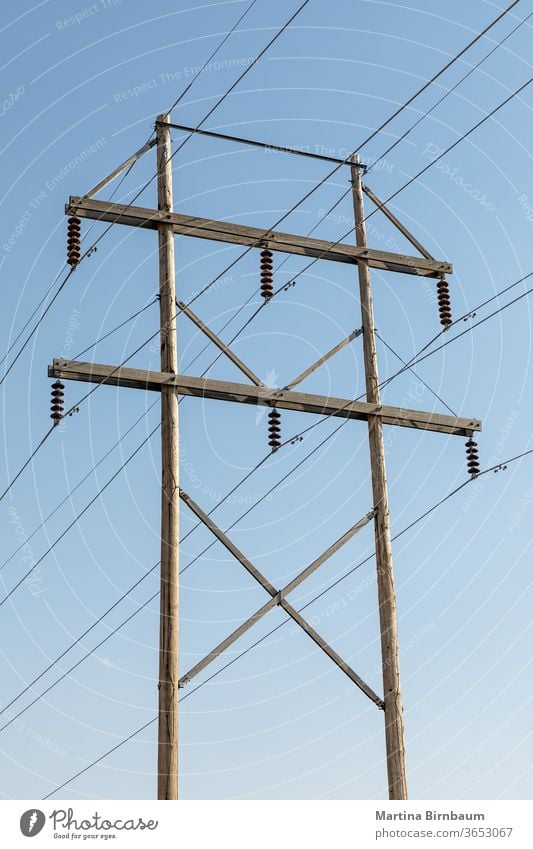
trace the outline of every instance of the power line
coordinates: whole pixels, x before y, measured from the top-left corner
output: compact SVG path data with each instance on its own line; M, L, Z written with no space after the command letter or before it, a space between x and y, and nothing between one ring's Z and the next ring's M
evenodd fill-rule
M43 670L13 698L4 706L0 710L0 715L4 714L11 706L29 690L49 671L56 665L95 628L99 625L106 616L111 612L138 586L155 571L159 564L157 562L149 571L145 573L80 635L65 649ZM101 645L121 628L130 619L127 619L107 636L105 640L89 652L84 657L59 679L14 717L10 718L10 720L0 728L0 733L4 730L38 700L46 694L58 683L84 660L96 651ZM145 604L149 603L155 596L152 596ZM143 608L137 608L137 612Z
M44 435L36 447L32 451L30 455L0 496L0 503L7 494L23 472L32 461L46 441L54 429L54 425L52 425L48 431Z
M104 643L109 639L122 627L135 615L143 609L145 609L151 601L153 601L159 593L159 591L153 595L139 608L125 620L121 624L117 629L111 633L103 640L90 652L76 664L69 669L66 673L45 691L42 695L48 692L53 687L62 680L67 675L71 673L76 666L78 666L91 654ZM21 711L12 721L19 717L24 711ZM86 770L83 770L78 773L76 777L82 774ZM138 729L136 733L140 733L142 729ZM54 793L61 788L57 788L53 791ZM153 720L146 724L148 725L155 721ZM29 708L37 699L28 706ZM111 751L105 754L111 754ZM42 798L44 799L49 797L47 796ZM97 760L95 763L99 762ZM6 727L8 726L3 726ZM51 795L53 794L48 794Z
M53 304L68 281L76 268L72 266L61 283L58 290L41 315L25 341L8 368L5 372L0 381L1 386L27 346ZM3 364L29 324L56 284L66 265L65 261L56 277L39 303L21 329L7 350L0 363ZM112 193L111 198L118 190L123 181L128 175L133 167L137 163L133 162L122 177ZM96 246L96 242L80 257L80 262L92 253ZM85 235L82 240L86 239L93 228L94 224Z
M100 757L81 770L61 785L57 787L43 798L45 801L72 781L79 777L123 745L144 730L157 721L157 716L146 723L134 732L127 738L121 741L115 746Z
M239 84L242 80L280 37L283 34L293 21L303 10L311 0L304 0L296 10L274 35L266 45L258 54L226 91L217 101L195 128L195 130L199 130L205 122L224 101ZM194 132L191 132L172 155L170 160L179 152L192 136Z
M27 578L40 564L60 541L63 539L72 528L118 476L149 440L156 431L160 425L157 425L148 435L143 441L129 456L108 480L104 485L74 519L49 547L46 551L25 574L0 601L0 608L8 600Z
M71 268L62 281L57 291L51 299L43 311L24 342L12 361L5 371L0 380L0 386L2 385L31 340L33 336L55 302L73 273L75 269Z
M503 101L452 144L442 152L413 177L404 185L385 200L382 205L389 203L394 198L402 191L414 182L431 167L464 140L468 137L502 108L530 85L533 80L531 77ZM379 205L367 218L379 211L380 207Z
M434 354L440 351L456 340L462 338L465 334L470 332L477 327L483 324L491 318L501 313L509 307L515 304L524 298L529 296L533 292L533 288L530 288L512 300L480 320L471 325L463 331L422 356L416 354L411 363L418 364ZM389 381L396 377L410 367L410 364L404 367L388 379Z
M379 332L376 329L376 335L387 349L418 379L434 396L438 400L444 405L453 416L457 417L458 414L448 405L441 396L436 393L428 383L410 367L407 363L390 344L386 342Z
M218 52L236 30L239 25L248 14L257 2L257 0L252 0L244 12L238 19L222 40L204 63L197 73L170 107L168 111L170 113L182 100Z
M6 496L23 472L32 461L46 441L55 429L55 425L52 425L35 448L14 477L9 483L3 492L0 496L0 502ZM76 356L81 356L100 342L104 340L116 332L151 306L158 299L154 299L144 307L122 322L102 337L101 337ZM77 408L91 393L88 393L78 404L74 404L63 416L63 418L76 410ZM97 384L93 391L101 384ZM14 360L10 368L14 365Z
M99 344L107 339L143 313L150 307L156 303L158 299L155 297L144 306L117 325L103 336L94 341L93 343L77 354L72 358L76 360L80 357Z
M18 553L35 535L57 512L62 507L93 473L110 455L124 440L135 427L142 421L158 402L157 398L133 423L120 437L112 446L91 468L46 517L24 540L0 566L0 571L5 568Z
M116 627L104 638L51 684L0 728L0 732L6 729L30 708L39 701L67 677L87 659L91 656L104 644L116 634L139 613L147 607L159 594L158 590ZM28 688L17 695L10 704L17 700ZM125 597L125 595L116 601L118 605ZM66 653L77 643L73 643L65 652ZM55 662L48 667L47 671L53 667ZM94 623L90 630L99 623ZM148 576L148 572L141 580ZM158 564L152 568L155 569ZM44 671L41 675L45 675Z
M523 276L481 303L469 310L469 311L453 321L447 328L434 335L407 363L408 366L412 364L416 358L417 358L438 339L450 330L453 326L474 316L478 310L482 309L487 305L515 287L533 275L533 271ZM385 385L388 380L392 380L396 375L396 373L389 378L381 385Z
M29 324L30 324L36 314L56 284L64 269L66 263L63 263L62 267L36 307L35 308L15 338L8 347L5 354L0 361L0 366L4 363Z
M528 16L521 21L501 40L464 75L459 81L440 98L426 111L390 146L368 167L367 172L368 174L375 166L379 162L401 143L410 133L443 102L492 55L518 30L533 16L533 11Z

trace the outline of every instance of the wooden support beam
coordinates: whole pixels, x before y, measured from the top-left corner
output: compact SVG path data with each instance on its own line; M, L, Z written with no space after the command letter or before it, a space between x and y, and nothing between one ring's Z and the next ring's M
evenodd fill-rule
M359 520L344 534L331 545L318 557L295 577L285 585L281 591L282 597L288 595L304 582L312 574L338 551L351 539L369 523L375 515L375 511L371 510Z
M399 220L385 205L368 186L362 186L363 191L372 201L376 206L391 222L426 259L433 259L432 255L422 245ZM356 167L359 167L357 163L354 163Z
M160 625L158 711L158 800L176 800L178 796L178 688L179 684L178 661L179 601L179 436L178 399L170 386L161 386L161 445L162 453L161 514ZM161 369L167 373L177 373L176 297L174 239L172 227L161 220L158 230L159 243L160 357ZM157 130L157 180L159 208L170 213L173 207L172 159L171 140L168 115L163 115Z
M152 229L157 229L161 222L172 225L174 233L221 242L259 247L291 254L295 254L339 262L353 264L363 261L371 267L419 276L440 278L444 274L451 274L453 269L450 263L422 257L414 257L345 244L333 244L327 241L219 221L123 204L104 202L72 196L66 208L66 214L107 222Z
M312 365L290 382L284 389L291 389L300 383L313 373L333 356L357 337L362 331L358 330L353 332L320 358Z
M226 356L235 366L257 386L264 386L262 382L231 350L228 346L223 343L215 333L206 325L201 320L187 305L180 301L177 301L177 305L181 312L189 318Z
M368 434L373 500L375 511L374 523L383 684L385 707L385 735L389 798L396 800L408 799L406 771L402 699L400 683L398 635L386 466L383 432L381 416L368 416ZM380 388L375 338L374 310L370 270L367 265L360 264L358 268L359 290L363 331L363 345L365 380L367 403L380 405ZM352 181L356 245L365 246L367 241L363 192L358 156L353 156Z
M49 377L95 383L154 391L161 391L162 387L172 386L178 394L283 409L367 421L370 415L379 417L383 424L465 436L482 429L482 423L476 419L460 418L447 415L346 399L282 390L190 376L58 359L54 359L53 364L48 370Z
M256 581L272 596L277 595L277 590L263 576L249 560L216 524L185 491L180 490L180 498L189 508L194 514L211 532Z
M277 590L187 493L181 491L180 496L183 501L200 520L272 598L226 638L181 678L179 684L180 688L188 683L274 607L280 605L285 611L345 674L380 708L384 707L383 701L315 630L286 599L286 595L310 575L371 520L373 511L362 519L330 547L282 590Z
M106 177L90 190L84 197L86 200L91 198L112 182L117 177L131 165L135 162L154 146L157 144L157 138L149 141L120 165L116 168Z

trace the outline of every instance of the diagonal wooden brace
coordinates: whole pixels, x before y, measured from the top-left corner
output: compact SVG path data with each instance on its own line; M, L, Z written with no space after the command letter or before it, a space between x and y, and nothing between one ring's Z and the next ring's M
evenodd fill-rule
M177 300L176 303L182 313L188 317L226 356L249 380L257 386L264 386L263 382L242 362L232 350L206 325L201 320L185 303Z
M285 388L285 390L290 390L300 383L313 373L332 357L350 343L362 333L362 330L354 330L351 334L336 345L298 376L293 379Z
M279 604L285 611L324 652L380 709L384 709L384 702L292 606L284 596L294 589L315 571L343 545L371 520L375 511L370 512L281 590L277 590L187 493L180 491L180 498L235 558L243 565L246 570L271 596L270 600L258 610L182 677L179 682L179 688L188 683L257 622L270 610Z

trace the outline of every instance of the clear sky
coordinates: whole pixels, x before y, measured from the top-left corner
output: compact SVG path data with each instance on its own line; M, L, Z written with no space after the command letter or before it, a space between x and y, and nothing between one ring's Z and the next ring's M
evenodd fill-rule
M81 195L147 140L156 115L167 109L245 8L243 2L23 1L2 8L1 208L2 357L64 265L66 241L64 205L70 195ZM530 798L532 790L531 561L532 458L465 488L394 544L410 793L413 798ZM181 798L384 798L386 793L382 715L303 634L286 625L183 702L180 720ZM229 133L345 156L504 8L487 0L460 2L313 0L206 124ZM1 705L7 703L159 560L160 445L156 434L0 611ZM394 200L393 209L435 256L455 264L450 283L454 316L462 314L532 270L531 93L529 88ZM157 703L158 598L1 734L0 792L4 798L40 798L153 717ZM72 276L3 385L1 491L50 426L48 365L55 356L73 357L155 297L157 282L157 235L116 225ZM140 391L102 387L55 432L0 505L3 562L133 424L139 422L76 492L0 573L5 592L15 585L158 423L157 397ZM274 584L284 584L372 507L366 425L350 421L229 533ZM485 468L531 447L531 309L527 297L421 364L416 371L457 414L482 418L481 463ZM327 164L196 137L174 159L175 210L267 228L330 170ZM265 309L237 340L235 350L261 378L282 386L360 324L356 272L350 267L320 261ZM528 21L366 178L379 197L387 197L530 77L531 26ZM187 398L181 405L182 485L207 511L267 453L266 418L252 408ZM181 672L186 671L266 600L264 593L217 543L184 574L181 589ZM386 441L393 532L400 531L467 477L463 438L388 428ZM381 693L373 558L306 610L318 631ZM259 1L173 114L177 122L196 124L298 4ZM377 328L384 340L407 359L439 331L433 284L405 275L373 272ZM60 798L152 798L155 792L156 728L154 724L60 793ZM532 0L522 0L494 30L361 152L370 163L533 9ZM225 529L338 426L332 419L275 455L213 515ZM178 293L186 301L240 254L240 248L179 237L176 241ZM9 719L158 591L157 570L0 719ZM194 307L217 332L258 286L258 255L254 250ZM348 398L363 392L362 352L359 338L301 387ZM373 552L370 524L293 595L297 608ZM116 365L158 329L157 305L83 356ZM306 234L349 184L344 168L283 223L285 231ZM410 372L385 388L384 402L446 412L446 407ZM200 375L215 356L211 347L189 366L205 341L185 318L179 320L181 370ZM371 246L413 252L379 214L367 222ZM114 197L129 201L155 171L154 154L149 152L133 170ZM197 684L284 619L276 609L201 677ZM349 196L316 232L321 238L336 240L352 225ZM199 528L181 546L184 567L213 539ZM284 438L319 419L299 413L282 413ZM158 369L158 347L151 342L128 365ZM380 343L380 374L396 372L398 360ZM306 264L292 256L276 276L278 286ZM222 334L226 341L258 305L256 297ZM240 380L233 366L219 359L210 376ZM66 406L81 398L88 387L67 382ZM82 223L86 246L103 231L103 224ZM156 205L153 183L137 202ZM190 513L183 509L183 533L194 527ZM527 281L498 303L525 291Z

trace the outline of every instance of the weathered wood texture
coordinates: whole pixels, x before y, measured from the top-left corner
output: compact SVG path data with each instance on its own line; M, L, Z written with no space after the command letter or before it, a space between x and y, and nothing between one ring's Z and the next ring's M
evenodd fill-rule
M389 792L389 799L400 800L408 799L405 754L403 712L400 678L397 622L385 456L382 427L383 422L381 416L371 415L368 419L369 446L373 497L377 577L385 715L386 754ZM380 405L379 379L375 339L374 315L369 266L361 263L358 267L360 297L363 331L363 346L367 400L369 404ZM351 170L357 245L364 247L366 243L366 227L360 169L354 165Z
M247 246L267 247L272 250L345 263L356 264L363 260L371 267L413 275L438 278L453 271L450 263L422 257L414 257L372 249L368 247L343 244L334 245L327 241L273 231L266 234L264 229L146 208L77 197L71 197L66 209L66 214L108 222L157 230L162 221L168 223L176 234Z
M179 440L178 399L173 387L161 386L161 424L162 470L160 635L159 672L158 759L158 800L173 800L178 798L178 688L179 564ZM159 223L160 340L162 372L177 373L176 300L175 277L174 234L172 226L166 223ZM170 129L162 124L158 126L157 161L158 165L158 204L160 209L170 213L173 205ZM168 122L168 116L161 116L161 122Z
M384 424L463 436L482 429L480 420L458 417L391 406L293 391L268 388L217 380L99 364L55 359L48 372L50 377L154 391L161 391L162 387L172 388L174 392L183 395L298 411L367 421L369 416L379 417Z

